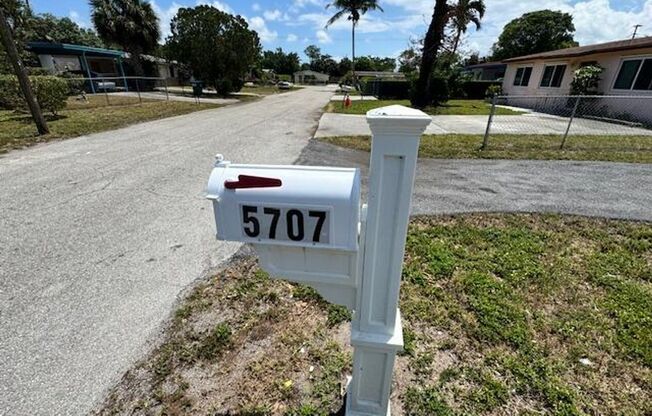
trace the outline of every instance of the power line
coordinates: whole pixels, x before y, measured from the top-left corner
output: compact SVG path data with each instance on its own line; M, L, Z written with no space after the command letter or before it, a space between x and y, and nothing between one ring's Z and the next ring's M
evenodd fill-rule
M642 25L641 24L637 24L635 25L634 26L634 31L632 35L632 38L630 39L634 39L636 36L637 32L640 27L642 27Z

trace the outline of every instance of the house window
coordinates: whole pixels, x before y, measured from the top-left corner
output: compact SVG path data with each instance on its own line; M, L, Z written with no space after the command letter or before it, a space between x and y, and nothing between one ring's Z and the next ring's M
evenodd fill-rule
M635 59L623 61L614 85L614 89L635 90L652 90L652 58L645 59Z
M556 88L560 87L566 68L566 64L562 65L546 65L544 68L544 72L541 80L540 87L551 87Z
M532 67L519 67L521 68L517 68L514 81L514 86L526 86L529 84L529 80L532 72Z

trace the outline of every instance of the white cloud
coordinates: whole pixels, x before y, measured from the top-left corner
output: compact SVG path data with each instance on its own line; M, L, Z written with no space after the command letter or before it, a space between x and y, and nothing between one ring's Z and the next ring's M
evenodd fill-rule
M296 42L298 39L297 35L291 33L287 35L286 41L289 42Z
M327 44L332 42L332 40L329 35L325 30L321 29L316 31L316 35L317 41L321 44Z
M356 30L357 33L376 33L383 32L395 29L394 23L380 18L368 15L363 15L357 25ZM305 23L312 23L316 29L323 29L328 21L332 14L324 13L304 13L298 17L295 23L289 25L297 25ZM327 28L330 30L342 30L351 31L351 22L345 18L342 18Z
M576 28L575 39L582 45L625 39L631 36L633 24L648 24L652 15L652 0L642 0L639 8L630 8L626 10L617 10L612 7L609 0L556 0L524 1L504 0L485 0L486 8L486 13L482 23L482 30L476 32L473 26L469 29L467 38L468 44L471 49L479 50L481 54L488 54L492 45L496 42L505 24L525 13L543 9L558 10L571 14ZM390 24L392 30L411 31L423 36L432 16L434 2L430 0L384 0L382 5L390 5L402 8L406 13L403 19L395 21ZM376 23L375 28L381 28L377 21Z
M259 3L253 3L252 6L252 10L256 12L260 11L261 9L261 7Z
M86 20L82 19L78 12L73 10L72 9L69 13L69 18L79 26L82 28L89 28L91 27L90 23Z
M218 0L209 1L205 0L197 0L196 3L198 5L208 5L216 8L221 11L231 14L235 15L236 14L234 10L226 3Z
M274 21L279 20L283 18L283 15L281 11L277 9L273 10L267 10L263 12L263 17L268 21Z
M159 17L159 24L162 37L160 41L164 42L166 37L170 35L170 22L177 13L182 6L175 2L173 2L167 9L163 9L153 0L150 2L154 11Z
M293 6L297 8L303 8L309 5L318 6L322 6L323 2L319 0L294 0L293 2Z
M263 43L275 41L278 37L278 33L268 28L264 19L259 16L255 16L248 20L250 27L257 32L260 38Z

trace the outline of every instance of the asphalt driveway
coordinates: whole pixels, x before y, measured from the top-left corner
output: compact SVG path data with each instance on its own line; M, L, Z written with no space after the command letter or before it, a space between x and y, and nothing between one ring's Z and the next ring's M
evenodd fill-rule
M652 165L602 162L503 160L469 160L419 159L412 203L412 214L445 214L469 212L548 212L652 221ZM347 149L318 141L313 139L302 153L298 163L306 165L353 166L362 168L363 192L366 192L366 182L368 175L369 153Z
M327 87L316 87L267 97L259 101L135 125L126 128L11 152L0 159L0 415L85 415L126 369L144 354L184 288L197 279L214 271L216 267L238 249L238 245L215 242L212 212L203 194L216 152L235 162L250 163L289 164L295 161L313 133L322 109L333 94Z

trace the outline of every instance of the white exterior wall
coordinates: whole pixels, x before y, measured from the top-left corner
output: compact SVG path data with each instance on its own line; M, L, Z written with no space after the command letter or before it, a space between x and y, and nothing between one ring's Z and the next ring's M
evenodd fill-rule
M614 90L613 86L619 71L622 60L635 57L652 57L652 48L589 55L573 58L561 58L545 60L537 60L513 63L508 63L503 84L503 91L508 95L568 95L570 91L570 85L573 77L573 73L584 62L596 61L604 68L598 90L601 94L610 95L652 95L652 91ZM541 78L542 78L545 65L558 65L566 63L567 67L560 88L540 87ZM521 87L512 85L518 68L532 66L533 68L528 86Z

